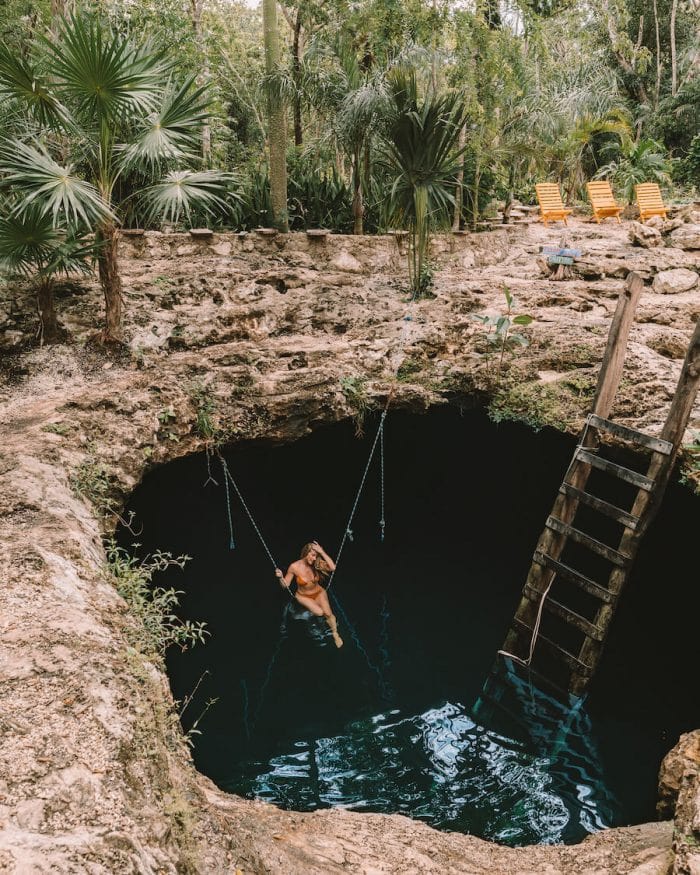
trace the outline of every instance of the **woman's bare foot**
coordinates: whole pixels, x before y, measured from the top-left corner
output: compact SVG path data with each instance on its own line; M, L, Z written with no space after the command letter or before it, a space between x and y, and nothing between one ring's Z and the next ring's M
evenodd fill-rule
M343 640L337 632L333 632L333 637L335 644L337 648L341 648L343 645Z

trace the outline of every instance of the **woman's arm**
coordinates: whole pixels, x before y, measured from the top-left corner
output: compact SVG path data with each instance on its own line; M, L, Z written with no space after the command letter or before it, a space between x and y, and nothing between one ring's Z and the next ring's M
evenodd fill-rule
M335 571L336 567L335 563L318 542L314 541L312 544L326 564L328 565L330 572Z
M284 574L279 568L275 569L275 574L278 578L280 580L280 584L286 587L289 587L294 577L294 570L293 572L294 565L290 565L286 574Z

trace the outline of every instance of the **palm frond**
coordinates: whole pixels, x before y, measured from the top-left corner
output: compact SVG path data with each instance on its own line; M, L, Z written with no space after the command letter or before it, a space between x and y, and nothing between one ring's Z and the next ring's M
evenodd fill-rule
M102 123L120 119L126 114L152 112L162 92L163 80L167 67L162 50L157 50L147 43L136 45L119 33L106 30L95 17L85 14L74 16L65 21L58 41L48 43L51 48L49 59L51 73L55 79L57 89L65 101L77 107L77 115L98 119Z
M122 168L155 167L166 161L190 158L197 151L202 124L209 116L206 98L206 86L193 88L195 76L178 85L171 83L164 96L160 110L147 116L133 141L120 149L120 164Z
M0 42L0 97L11 97L21 102L40 126L54 127L67 121L68 113L51 89L48 82L30 62L9 49L4 43Z
M217 210L225 211L230 208L225 199L228 188L235 179L231 174L217 171L195 171L179 170L168 173L164 179L139 193L150 217L176 223L184 216L189 218L193 210L197 209L211 215Z
M0 218L0 271L12 276L29 277L37 276L44 277L81 272L85 273L90 271L89 261L95 257L97 248L94 241L86 241L78 234L53 224L51 215L42 212L39 204L35 204L23 213L13 211L7 203Z
M51 214L53 225L59 225L64 218L67 223L78 225L84 223L89 226L98 221L115 218L94 186L75 175L71 166L61 166L51 157L41 144L31 145L14 140L0 143L0 174L3 187L15 189L22 192L23 198L14 208L15 212L21 214L37 205L42 215Z

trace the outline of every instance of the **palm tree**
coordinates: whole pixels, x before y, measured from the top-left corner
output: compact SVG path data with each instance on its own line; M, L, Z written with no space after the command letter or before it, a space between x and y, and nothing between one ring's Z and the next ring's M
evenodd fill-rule
M284 104L279 94L272 87L268 93L268 130L271 196L273 215L273 224L281 231L288 232L286 152L286 114ZM265 65L268 77L274 76L280 65L280 55L276 0L262 0L264 37Z
M614 182L627 202L631 203L634 197L634 188L637 184L651 181L663 186L669 185L671 180L669 173L671 165L662 144L650 139L642 139L636 142L610 144L602 150L615 156L610 162L599 169L595 176L596 179L609 178Z
M119 222L129 198L142 198L153 217L166 214L176 219L196 206L208 211L223 204L221 196L230 177L214 171L172 170L175 163L193 164L201 152L200 129L208 116L204 88L194 87L194 77L176 84L162 53L147 43L137 43L101 24L95 16L85 14L63 20L58 40L42 42L44 53L34 61L18 58L0 43L0 96L12 97L26 111L27 134L0 143L0 181L21 195L13 214L20 215L39 205L40 215L51 215L54 224L93 230L98 246L97 260L106 309L103 342L119 342L122 337L122 297L117 255ZM119 199L117 183L136 171L159 183Z
M431 229L437 225L450 223L450 207L455 205L453 193L459 168L459 151L457 146L466 115L465 108L458 95L451 93L439 94L429 91L421 102L419 98L415 73L397 69L388 75L391 91L392 117L382 137L384 146L383 162L392 180L387 203L388 218L393 226L407 228L409 232L408 256L410 285L414 295L419 296L426 291L426 268Z
M58 320L54 305L53 292L56 276L79 273L89 273L96 250L94 242L87 241L65 227L56 226L50 213L43 213L39 204L35 203L21 214L12 210L11 204L1 203L2 213L0 217L0 273L12 278L30 278L35 281L39 322L37 334L40 344L57 342L63 337L64 331Z

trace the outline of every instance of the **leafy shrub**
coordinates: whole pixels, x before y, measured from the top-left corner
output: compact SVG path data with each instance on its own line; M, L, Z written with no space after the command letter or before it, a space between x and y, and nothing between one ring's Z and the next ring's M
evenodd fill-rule
M159 551L143 559L134 558L111 538L106 545L107 559L107 570L119 594L125 599L131 612L140 622L135 630L130 630L130 643L144 654L162 656L170 645L177 645L184 651L198 642L203 643L206 635L205 624L181 620L174 612L178 605L181 591L152 585L154 575L174 566L183 569L190 556L173 557L171 553Z

